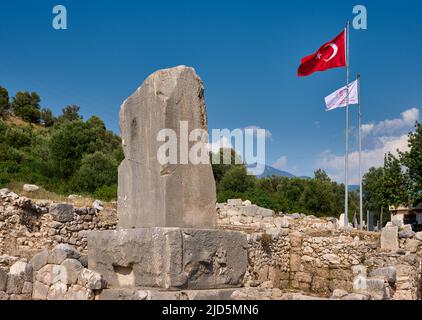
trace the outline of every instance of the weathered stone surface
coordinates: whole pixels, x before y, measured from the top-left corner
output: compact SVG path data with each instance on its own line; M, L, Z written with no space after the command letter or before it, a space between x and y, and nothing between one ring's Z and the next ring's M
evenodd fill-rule
M204 90L202 82L193 69L183 66L157 71L147 78L141 87L122 104L120 112L120 123L125 159L119 167L118 198L118 211L119 221L118 226L123 229L153 227L213 228L216 224L215 204L216 200L215 182L210 164L181 164L183 159L179 159L178 164L161 165L157 158L157 152L164 142L157 142L157 135L161 129L170 129L176 132L179 142L181 137L180 121L186 121L189 134L194 129L207 129L207 119L204 95ZM207 149L206 142L190 141L187 146L189 151L193 145L204 146L203 151Z
M348 292L344 290L339 289L335 289L333 292L331 299L340 299L348 295Z
M32 265L28 263L21 261L16 261L11 267L9 271L9 275L19 276L23 277L25 281L32 281Z
M242 199L228 199L227 202L228 205L233 206L239 206L243 205Z
M398 239L398 229L397 225L392 227L387 227L382 230L381 235L381 249L388 251L395 251L399 248Z
M417 234L412 230L412 226L407 224L405 225L404 225L400 228L399 229L399 238L401 239L410 239L412 238ZM411 240L407 240L409 241Z
M415 239L408 239L405 244L405 249L411 253L415 253L417 252L420 245L421 245L420 241L419 241Z
M323 259L325 259L328 263L332 265L336 265L340 264L340 259L337 255L333 254L325 254L324 256L323 254Z
M32 299L37 300L47 300L48 291L49 287L46 285L38 281L35 281L33 285L32 295Z
M7 282L7 274L4 270L0 268L0 291L4 291L6 290Z
M45 250L37 254L32 258L30 262L34 271L38 271L48 263L48 258L49 254L48 250Z
M353 294L348 294L348 295L342 298L342 300L346 300L350 301L357 300L369 300L369 297L367 295L352 293Z
M51 264L61 264L64 260L68 258L74 259L78 259L82 256L81 255L76 249L71 246L67 244L60 244L53 248L53 249L49 254L48 259L48 263Z
M174 300L212 300L225 301L234 300L233 296L237 289L226 289L204 290L194 290L172 291L147 290L143 289L106 289L101 292L98 297L98 300Z
M420 241L422 241L422 232L419 232L415 234L415 238Z
M77 283L78 277L80 273L84 268L81 263L77 260L73 259L65 259L61 265L65 268L67 275L67 283L68 285L75 284Z
M73 205L65 204L56 204L51 207L51 209L50 213L55 221L63 223L72 221L73 219Z
M0 301L2 301L9 300L9 296L6 292L2 291L0 291Z
M88 288L91 290L98 290L102 289L106 287L106 283L102 276L102 275L97 272L87 269L83 269L79 276L78 280L78 284Z
M88 238L88 246L89 268L102 274L107 282L108 288L137 287L157 287L169 289L214 289L240 286L247 268L247 245L246 236L240 233L217 230L207 230L168 228L147 228L140 229L98 232L91 232Z
M48 291L47 300L65 300L67 291L67 286L65 283L61 282L56 282L50 287Z
M367 288L367 292L372 298L377 300L381 300L389 298L389 293L386 286L385 281L382 279L367 279L366 282Z
M92 291L86 288L79 285L74 285L70 287L67 292L66 297L67 300L90 300L93 298L93 294Z
M34 192L39 190L40 188L36 185L28 184L24 184L23 189L23 191L28 192Z
M33 285L31 280L31 282L27 281L25 281L22 289L22 294L32 294L33 290Z
M25 280L23 276L19 275L15 275L9 274L7 278L7 284L6 293L11 294L20 294L22 293L22 289L24 285Z
M371 278L375 278L382 279L386 281L392 286L394 286L397 280L397 275L396 268L394 267L386 267L382 268L379 268L372 271L369 275Z
M104 206L102 202L99 200L95 200L92 205L92 206L96 211L100 211L104 210Z
M60 265L58 265L48 264L39 270L36 274L36 280L48 286L50 286L55 283L60 282L66 284L68 283L67 276L67 272L65 267Z

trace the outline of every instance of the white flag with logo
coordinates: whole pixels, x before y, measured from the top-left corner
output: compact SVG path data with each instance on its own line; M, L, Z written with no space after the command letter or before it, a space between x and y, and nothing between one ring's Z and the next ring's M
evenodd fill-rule
M325 98L326 107L326 111L330 111L334 109L342 107L346 107L347 93L347 86L346 86L342 88L341 88ZM358 90L358 85L357 80L349 84L349 103L350 105L357 104L359 103Z

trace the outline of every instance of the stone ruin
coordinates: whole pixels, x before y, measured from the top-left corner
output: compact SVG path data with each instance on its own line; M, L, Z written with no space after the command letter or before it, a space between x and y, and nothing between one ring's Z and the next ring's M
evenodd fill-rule
M247 267L247 237L242 233L215 229L216 225L216 190L211 164L179 164L161 165L156 156L161 143L157 141L158 132L163 129L172 129L180 136L179 121L187 121L189 132L195 129L207 129L207 118L205 106L203 83L192 68L181 66L175 68L158 71L150 76L138 90L123 103L120 112L120 122L125 158L119 168L118 203L118 223L116 231L100 231L91 232L88 237L88 260L89 268L103 275L109 290L104 290L102 294L108 298L119 297L125 294L129 295L141 288L150 288L160 290L196 290L223 289L240 287Z
M342 228L341 221L334 218L320 218L299 213L287 214L259 207L247 200L235 199L215 205L215 186L210 166L202 165L159 166L154 157L158 146L154 136L163 126L179 131L177 121L189 120L189 129L200 128L206 129L206 116L202 82L191 68L179 67L154 73L122 106L121 121L126 158L119 169L119 197L117 214L113 203L104 206L97 201L87 208L22 197L6 189L0 189L0 300L34 299L49 300L135 299L139 300L168 299L316 300L323 299L360 300L367 299L420 300L422 296L422 232L414 233L408 226L394 220L379 233Z

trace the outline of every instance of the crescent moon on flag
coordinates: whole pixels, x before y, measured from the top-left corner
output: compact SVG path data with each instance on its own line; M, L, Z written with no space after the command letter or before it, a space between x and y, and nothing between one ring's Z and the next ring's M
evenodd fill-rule
M338 52L338 48L336 44L330 43L331 44L326 45L331 47L333 48L333 52L332 56L328 59L325 59L323 60L327 62L334 58L337 54Z

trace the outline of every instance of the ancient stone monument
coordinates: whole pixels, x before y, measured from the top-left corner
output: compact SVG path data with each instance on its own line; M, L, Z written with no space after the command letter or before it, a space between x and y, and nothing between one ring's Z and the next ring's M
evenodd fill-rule
M171 69L161 70L152 74L136 92L123 103L120 112L120 122L125 158L119 168L118 205L118 231L91 232L88 239L89 268L102 274L107 282L107 287L112 289L145 287L176 290L183 289L213 289L232 288L240 286L247 267L246 236L240 233L216 230L216 199L215 182L210 164L200 164L184 163L161 165L157 158L158 149L163 142L157 142L157 135L162 128L171 129L180 135L180 120L187 123L189 133L194 129L207 129L207 119L203 84L193 68L181 66Z

